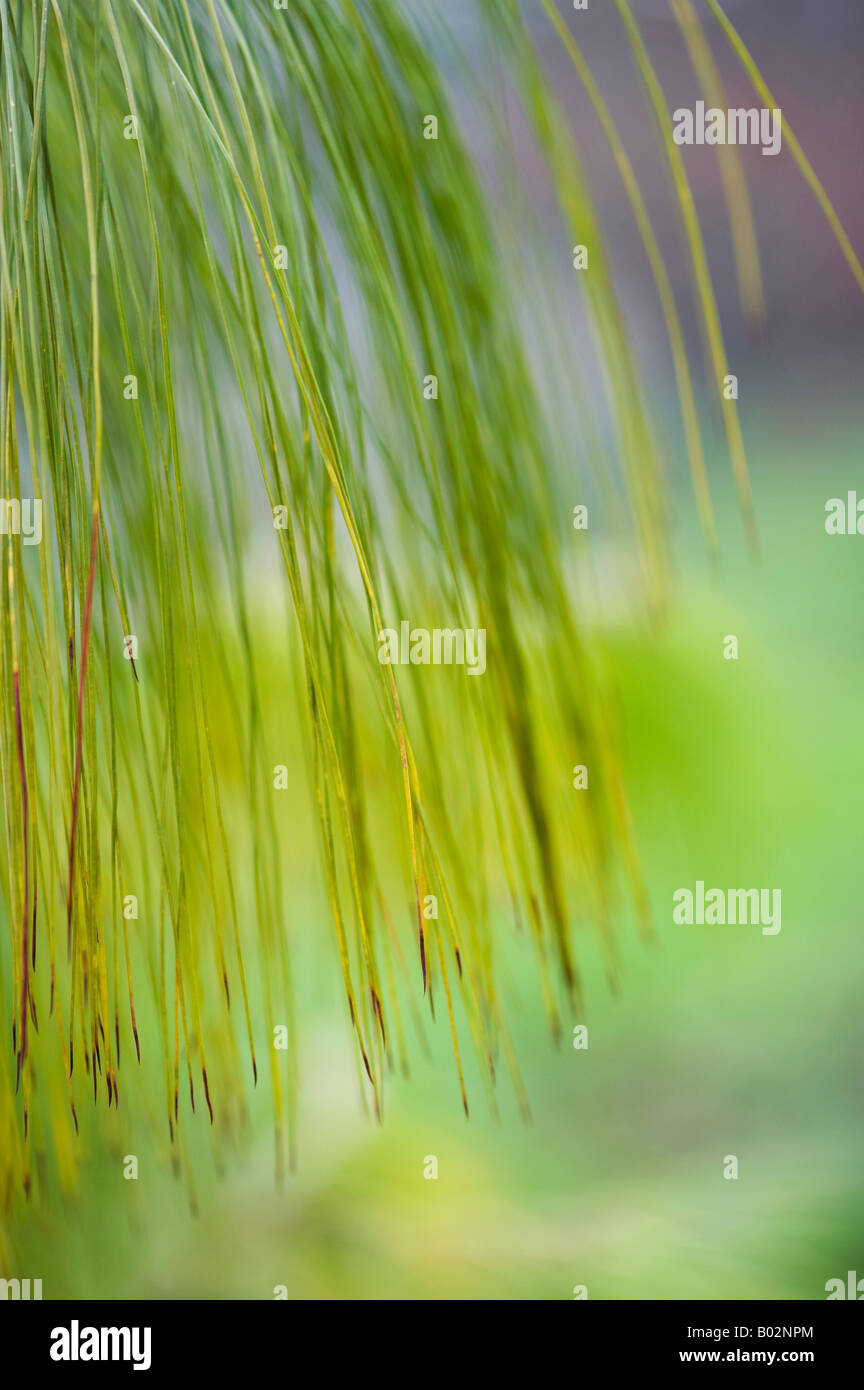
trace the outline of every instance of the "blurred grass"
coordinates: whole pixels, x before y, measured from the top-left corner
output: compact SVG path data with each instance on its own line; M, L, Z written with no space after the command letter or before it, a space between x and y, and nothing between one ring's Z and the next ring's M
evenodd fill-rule
M679 550L676 602L664 627L670 539L658 403L646 386L579 149L511 3L493 29L568 231L592 243L585 293L611 455L587 461L605 501L572 564L570 430L593 429L545 400L520 316L530 292L458 134L441 73L388 0L256 10L228 3L17 7L0 0L10 160L3 163L1 408L5 489L46 492L46 543L36 558L10 537L2 613L4 848L9 920L0 951L13 1051L0 1054L2 1266L23 1263L50 1296L268 1297L275 1283L299 1297L563 1297L580 1282L595 1296L817 1296L847 1260L855 1062L856 848L861 755L847 747L862 670L847 636L860 588L852 541L826 539L822 523L827 478L843 494L853 446L838 438L834 460L786 496L789 459L766 434L756 462L766 561L756 570L727 548L734 508L719 444L707 470L682 324L635 171L574 40L564 40L622 173L664 313L699 515L713 556L712 478L726 578L709 585L700 552ZM625 0L616 2L669 162L715 387L727 360L701 229L651 58ZM454 685L452 671L382 669L374 650L384 619L489 625L489 674ZM696 879L783 886L783 934L671 928L671 890ZM738 495L751 541L749 483L734 406L721 407ZM792 149L854 271L861 270L799 148ZM587 1005L591 1049L574 1053L568 1037ZM441 921L425 929L418 908L427 889L439 896ZM119 648L131 627L143 648L134 677ZM591 791L574 795L568 768L588 764ZM438 112L443 138L422 146L426 110ZM127 891L138 895L141 916L128 926L119 909ZM419 393L428 370L440 377L441 404ZM742 641L738 664L720 658L727 631ZM725 1152L741 1159L739 1183L720 1177ZM698 36L691 32L692 61L714 81ZM141 389L134 405L119 389L133 366ZM274 1053L273 1024L286 1024L290 1049ZM270 769L285 765L291 791L274 791ZM272 504L285 503L289 526L273 533ZM140 1160L138 1183L121 1178L127 1153ZM442 1165L437 1183L421 1177L427 1153ZM457 1114L463 1077L473 1120ZM644 944L649 900L658 938Z
M505 1096L498 1124L479 1101L477 1076L469 1074L473 1119L460 1118L444 1019L426 1030L432 1055L411 1047L412 1084L396 1081L381 1129L363 1116L349 1073L350 1037L319 941L326 925L313 885L302 881L303 840L290 848L297 899L291 934L297 955L300 1165L280 1195L274 1192L266 1104L253 1103L250 1141L239 1145L222 1180L212 1177L200 1115L192 1150L201 1216L194 1218L130 1091L121 1148L142 1158L138 1184L123 1181L119 1160L95 1151L78 1199L61 1215L31 1214L14 1228L21 1267L44 1279L46 1297L271 1298L274 1285L286 1284L290 1298L571 1298L574 1284L587 1284L590 1298L824 1298L824 1281L860 1264L860 1192L861 913L858 877L864 751L854 738L864 666L860 645L848 639L864 589L855 540L824 535L824 500L844 492L856 445L837 436L816 473L805 443L798 459L766 433L753 453L765 555L760 567L732 557L722 583L708 581L702 556L680 552L679 604L662 633L639 632L630 622L607 623L597 638L616 673L624 719L626 771L657 930L654 946L641 944L631 920L620 921L621 990L610 994L598 940L584 930L578 939L588 1002L589 1049L553 1045L525 965L528 954L499 903L492 924L508 977L503 993L534 1113L527 1126ZM699 878L727 884L780 885L784 928L772 939L750 928L681 928L671 925L671 889ZM722 637L731 631L741 638L740 661L722 661ZM739 1180L721 1177L725 1154L740 1158ZM439 1158L439 1181L423 1180L423 1159ZM448 785L455 803L465 794L457 774Z

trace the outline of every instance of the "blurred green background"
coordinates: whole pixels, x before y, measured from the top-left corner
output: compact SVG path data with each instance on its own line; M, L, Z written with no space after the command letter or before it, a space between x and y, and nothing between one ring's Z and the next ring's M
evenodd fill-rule
M328 924L298 881L294 927L301 1090L298 1171L276 1192L265 1096L257 1095L247 1139L214 1175L205 1115L191 1125L200 1212L196 1219L162 1149L136 1130L134 1077L126 1069L121 1150L140 1156L138 1183L124 1181L116 1153L93 1153L79 1196L53 1215L29 1211L12 1227L19 1266L44 1280L45 1297L267 1299L283 1284L290 1298L567 1299L583 1283L590 1299L823 1298L825 1281L862 1265L861 1120L861 794L864 760L860 729L864 539L825 536L824 503L847 490L858 445L836 423L813 469L813 437L777 444L769 427L750 444L764 552L760 565L735 554L735 511L720 504L728 557L723 577L709 578L700 552L681 547L670 619L660 633L598 617L598 638L614 668L624 712L628 782L656 926L656 943L646 947L626 918L617 925L623 966L617 998L607 986L594 934L583 931L579 954L586 978L588 1051L554 1047L510 918L498 908L498 941L509 975L505 1001L534 1115L525 1125L503 1086L501 1120L490 1119L476 1075L469 1073L472 1116L462 1117L445 1017L426 1030L431 1053L412 1047L412 1082L393 1081L383 1127L362 1115ZM771 938L752 927L677 927L671 921L671 891L699 879L722 886L780 886L783 893L783 931ZM740 660L721 659L725 634L739 636ZM438 1157L438 1181L423 1179L424 1158ZM739 1179L723 1179L723 1159L735 1154ZM697 534L682 515L681 536Z

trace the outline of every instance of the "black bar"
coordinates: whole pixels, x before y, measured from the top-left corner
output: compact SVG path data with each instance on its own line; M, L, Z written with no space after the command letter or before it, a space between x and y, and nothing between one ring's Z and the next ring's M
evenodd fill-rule
M399 1303L399 1319L388 1325L386 1304L376 1315L345 1302L317 1304L302 1303L300 1312L288 1302L8 1302L0 1311L0 1326L7 1332L6 1345L26 1348L27 1368L60 1383L71 1376L134 1375L160 1377L167 1371L219 1376L284 1373L296 1380L310 1356L327 1378L338 1373L340 1349L345 1348L352 1376L361 1372L364 1356L371 1356L368 1374L396 1381L416 1373L408 1368L418 1355L427 1379L437 1355L444 1373L477 1362L487 1371L497 1358L514 1356L512 1375L524 1354L536 1366L558 1364L562 1376L569 1361L572 1372L660 1371L752 1367L773 1371L797 1367L820 1377L843 1368L844 1376L860 1379L862 1314L832 1301L699 1302L572 1301L565 1307L511 1307L504 1336L492 1337L484 1322L489 1316L495 1329L500 1304L470 1302L462 1315L453 1303L446 1304L446 1318L428 1307L414 1325L412 1304ZM52 1359L53 1351L79 1354L79 1360ZM104 1350L107 1359L84 1359L79 1353ZM535 1332L551 1341L525 1341Z

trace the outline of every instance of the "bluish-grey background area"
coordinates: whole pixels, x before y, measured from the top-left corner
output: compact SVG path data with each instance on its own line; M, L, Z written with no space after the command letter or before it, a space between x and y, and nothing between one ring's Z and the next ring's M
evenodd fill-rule
M857 391L864 324L864 301L818 206L794 162L787 140L776 159L747 147L741 149L761 251L769 320L755 343L739 310L732 242L715 150L686 149L686 166L707 247L730 356L754 384L764 380L783 419L794 429L808 426L816 380L825 406ZM846 0L739 0L724 5L823 185L856 249L864 246L864 204L861 174L864 119L864 5ZM665 255L694 355L700 352L697 319L686 307L692 300L690 265L658 136L614 0L591 0L586 12L559 0L558 9L583 51L624 140ZM628 198L586 92L538 0L527 0L521 10L579 147L602 220L605 247L613 258L619 292L650 364L652 339L665 340L657 297ZM555 191L522 122L517 99L498 73L490 77L489 40L469 8L449 2L441 11L478 75L485 76L512 135L524 192L550 237L549 250L561 242ZM671 111L680 106L692 107L702 94L667 0L631 0ZM703 0L695 0L732 106L761 106L746 74ZM494 180L494 165L482 122L472 117L464 85L454 76L463 133ZM561 257L562 286L571 270L564 242Z

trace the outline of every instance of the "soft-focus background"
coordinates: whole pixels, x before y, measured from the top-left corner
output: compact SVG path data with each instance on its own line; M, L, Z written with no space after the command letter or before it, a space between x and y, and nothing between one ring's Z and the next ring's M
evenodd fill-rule
M668 460L675 556L668 620L660 630L643 626L627 596L627 560L598 510L591 559L580 553L584 614L619 694L628 785L657 934L649 947L622 916L620 989L610 993L593 933L582 933L589 1049L555 1048L506 905L493 890L512 1031L533 1115L526 1125L503 1086L499 1120L491 1118L478 1077L469 1070L471 1120L462 1116L445 1016L412 1044L412 1078L393 1080L380 1127L362 1112L330 929L322 913L317 842L305 795L284 816L284 872L291 875L301 1105L296 1172L275 1191L266 1097L255 1096L245 1140L215 1174L205 1118L191 1129L198 1216L149 1129L155 1103L126 1086L127 1128L118 1151L139 1154L139 1183L124 1183L116 1153L93 1152L79 1195L60 1214L26 1213L12 1228L19 1264L54 1297L271 1298L278 1284L293 1298L571 1298L574 1285L587 1285L590 1299L823 1298L826 1280L864 1267L862 1153L862 917L860 879L864 766L859 700L864 676L864 539L824 534L825 500L863 487L860 396L864 303L832 236L789 156L742 151L763 259L768 325L754 341L737 304L733 260L716 161L707 149L686 152L741 402L762 550L758 564L746 557L716 406L704 404L724 571L710 574L697 525L672 389L657 299L620 184L581 87L537 5L532 22L592 179L633 338L662 399L668 376ZM512 244L514 275L545 282L547 293L525 312L543 365L553 343L563 378L590 384L592 355L551 190L485 43L455 0L438 0L437 17L455 34L478 88L453 67L457 107ZM727 6L860 252L864 247L860 173L864 12L856 0L747 0ZM611 2L591 0L590 18L568 14L625 136L682 299L690 278L658 145ZM700 879L721 887L782 887L783 931L768 938L752 927L674 927L671 893ZM701 95L663 0L634 0L672 109ZM573 478L571 504L581 500L586 472L584 418L561 414L555 472ZM525 207L516 207L496 151L475 114L483 90L507 123ZM757 104L721 38L708 26L732 106ZM739 636L740 660L722 660L724 635ZM723 1180L725 1156L738 1156L739 1180ZM426 1156L438 1157L438 1181L423 1179ZM695 320L688 324L692 362L701 352ZM454 799L471 795L452 768Z

